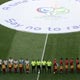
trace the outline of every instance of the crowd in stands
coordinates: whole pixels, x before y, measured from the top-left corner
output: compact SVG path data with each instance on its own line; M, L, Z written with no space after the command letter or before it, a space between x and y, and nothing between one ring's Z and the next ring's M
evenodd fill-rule
M26 59L25 60L21 58L22 59L17 60L12 58L11 56L9 59L4 59L6 60L0 59L0 72L5 73L9 72L20 73L24 73L22 72L28 73L33 72L31 73L39 72L43 72L41 73L45 72L49 72L49 73L53 72L54 74L60 72L61 73L66 72L64 73L73 72L71 73L75 72L73 71L80 72L80 65L79 58L75 58L77 59L75 60L72 58L68 59L67 57L64 61L63 58L60 58L59 62L58 63L55 57L53 60L54 61L47 60L49 61L42 60L44 61L38 60L34 61L36 60L28 61L30 60Z

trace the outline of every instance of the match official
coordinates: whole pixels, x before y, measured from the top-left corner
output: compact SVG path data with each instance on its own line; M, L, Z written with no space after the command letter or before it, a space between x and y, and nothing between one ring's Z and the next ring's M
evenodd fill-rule
M46 72L46 61L44 59L41 64L42 64L42 71L45 72Z
M33 72L35 72L36 65L36 61L32 60L34 61L31 61L32 71Z
M41 71L41 61L37 60L36 65L37 63L37 72Z
M49 59L47 62L47 66L48 72L50 72L51 74L51 69L52 63Z

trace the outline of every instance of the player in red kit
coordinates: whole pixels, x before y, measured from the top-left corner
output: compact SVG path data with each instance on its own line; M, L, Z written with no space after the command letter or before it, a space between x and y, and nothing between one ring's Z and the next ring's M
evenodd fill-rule
M72 57L70 60L70 67L72 73L74 70L74 61Z
M63 58L60 58L60 71L62 74L63 70Z
M76 67L77 73L79 70L78 69L79 59L78 57L76 60Z
M65 68L66 74L68 71L68 66L69 62L68 58L66 58L65 63Z
M57 71L57 64L56 57L53 61L53 72L56 73Z
M73 65L73 61L74 62L72 57L70 60L70 66Z

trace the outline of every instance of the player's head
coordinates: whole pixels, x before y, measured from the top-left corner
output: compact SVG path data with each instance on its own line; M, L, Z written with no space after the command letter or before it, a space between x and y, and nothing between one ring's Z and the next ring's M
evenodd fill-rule
M68 60L68 58L65 59Z
M60 59L63 60L62 56Z
M77 59L78 60L79 60L78 56Z

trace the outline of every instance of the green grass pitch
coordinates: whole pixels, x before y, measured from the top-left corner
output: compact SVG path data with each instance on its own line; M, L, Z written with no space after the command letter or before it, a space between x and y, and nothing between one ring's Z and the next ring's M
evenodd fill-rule
M30 61L34 59L36 60L39 59L41 60L43 50L45 41L46 35L29 33L21 32L9 29L5 27L0 25L0 58L5 59L5 58L9 58L10 56L14 58L14 59L18 59L22 57L22 58L26 59L27 57ZM45 52L44 57L45 60L50 60L52 61L55 56L59 62L60 57L63 57L65 59L67 57L69 58L74 57L74 61L75 60L77 56L78 57L80 58L80 32L76 32L76 33L58 34L52 34L48 36L48 38ZM75 73L69 73L66 75L65 73L61 74L58 74L60 73L54 75L53 73L49 74L50 73L40 73L39 78L39 80L80 80L80 73L73 72ZM16 73L10 73L2 74L0 71L0 80L37 80L38 74L36 73L24 74L26 73L19 74L21 73L14 74ZM9 0L0 0L0 4L4 3L5 2Z

